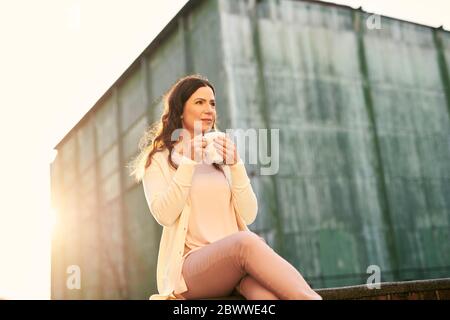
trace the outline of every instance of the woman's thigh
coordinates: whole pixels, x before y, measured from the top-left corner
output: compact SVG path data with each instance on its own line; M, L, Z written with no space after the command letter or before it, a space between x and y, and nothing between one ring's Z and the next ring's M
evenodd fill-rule
M230 295L239 283L246 273L241 264L239 255L241 251L239 246L249 237L261 237L250 231L240 231L215 242L207 245L189 255L184 262L182 271L188 290L181 295L186 299L197 299L221 297Z

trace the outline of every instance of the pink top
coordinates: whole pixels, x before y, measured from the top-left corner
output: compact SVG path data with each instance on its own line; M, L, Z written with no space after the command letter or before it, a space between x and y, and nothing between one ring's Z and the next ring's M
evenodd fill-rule
M184 249L183 262L189 254L201 248L206 245L239 231L232 202L232 196L229 184L224 174L214 168L212 164L200 163L196 166L192 179L192 183L189 195L192 210L189 219ZM181 272L180 278L180 282L185 281ZM177 293L181 290L179 286Z

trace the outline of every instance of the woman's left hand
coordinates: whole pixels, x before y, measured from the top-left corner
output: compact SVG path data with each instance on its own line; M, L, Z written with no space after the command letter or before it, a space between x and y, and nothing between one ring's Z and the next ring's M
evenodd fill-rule
M217 136L214 140L214 145L217 151L222 157L224 161L224 164L231 165L233 165L237 163L240 159L235 145L228 136Z

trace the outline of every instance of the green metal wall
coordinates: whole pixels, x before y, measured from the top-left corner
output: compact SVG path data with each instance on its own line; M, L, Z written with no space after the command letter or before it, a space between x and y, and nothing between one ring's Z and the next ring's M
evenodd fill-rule
M57 147L59 153L52 166L52 200L60 215L52 249L52 297L57 299L120 298L145 299L156 292L156 264L161 228L150 215L141 185L135 185L124 165L137 153L137 143L146 125L158 119L163 108L159 96L180 76L196 72L206 75L215 85L220 128L280 129L280 168L277 175L259 175L259 165L246 165L259 201L258 218L250 228L264 237L275 250L294 265L315 288L366 283L368 265L379 265L382 281L446 277L450 276L450 88L450 36L448 32L382 17L380 30L369 30L366 25L368 14L348 8L304 1L257 1L216 0L212 1L190 1L163 31ZM67 269L69 265L79 265L82 273L82 290L66 289Z

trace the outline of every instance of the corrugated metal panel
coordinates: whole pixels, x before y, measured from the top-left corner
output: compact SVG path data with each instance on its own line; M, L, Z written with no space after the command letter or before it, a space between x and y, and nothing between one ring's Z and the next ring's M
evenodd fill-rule
M118 137L117 114L117 105L112 97L106 101L104 106L95 114L95 122L97 145L97 156L102 155L113 143L117 141Z
M94 129L94 122L92 118L87 121L86 122L85 126L81 127L77 133L78 137L77 144L78 142L79 156L79 166L80 172L83 172L87 167L92 166L95 159L95 140L94 142L95 136L93 131Z
M450 213L449 208L437 212L432 209L434 201L430 196L431 192L436 198L449 196L445 192L447 188L433 187L433 185L448 185L450 152L449 145L450 129L448 109L436 45L433 39L433 30L427 27L404 23L386 18L383 22L383 29L378 32L364 32L364 44L367 63L367 77L369 82L373 104L373 120L377 126L377 137L382 170L379 174L385 189L383 200L385 204L385 221L393 235L390 259L397 263L391 266L392 277L396 280L432 278L442 276L448 276L450 261L448 242L450 228L447 219ZM440 252L439 258L429 252ZM439 155L435 154L437 149L443 152ZM433 216L438 219L432 224Z
M149 213L143 190L141 186L136 186L128 191L125 196L125 204L130 217L128 229L129 255L129 260L133 262L129 266L129 278L128 278L130 290L128 299L144 299L149 297L154 291L156 265L157 261L160 237L161 237L161 227L148 218Z
M133 156L138 153L138 144L136 143L140 138L145 129L148 124L148 120L146 116L142 117L136 122L133 125L123 137L123 155L125 159L129 159Z
M98 214L99 218L100 234L102 247L102 251L98 252L101 262L101 271L103 295L103 299L126 299L127 297L128 276L125 272L126 265L128 262L125 258L124 253L124 249L127 239L123 238L122 233L122 214L119 199L116 199L103 206Z
M146 111L145 96L145 91L144 82L142 78L142 69L137 69L135 73L131 75L129 80L122 86L118 89L120 111L120 115L122 123L122 132L126 131L136 120L144 115Z

